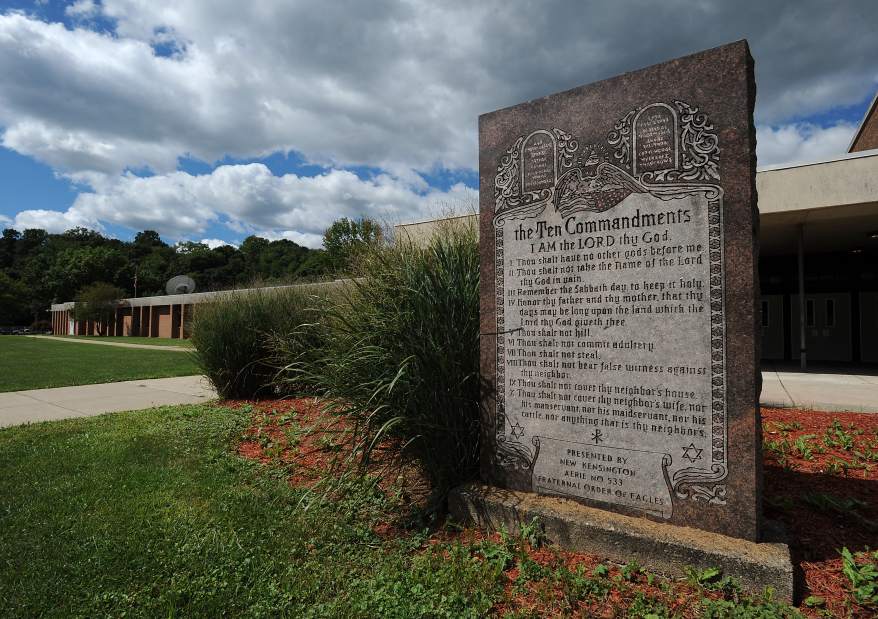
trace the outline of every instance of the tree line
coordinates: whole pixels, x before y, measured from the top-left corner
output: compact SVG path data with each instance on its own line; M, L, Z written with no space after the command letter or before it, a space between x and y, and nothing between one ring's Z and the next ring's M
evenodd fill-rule
M164 294L165 283L172 276L184 274L193 278L199 291L220 290L262 284L320 280L335 277L348 271L359 246L382 239L381 228L369 219L353 220L345 218L333 223L324 234L324 249L311 249L285 239L272 241L258 236L248 236L239 247L221 246L212 249L203 243L186 241L171 245L162 240L157 232L150 230L139 231L131 242L109 238L95 231L83 228L75 228L55 235L41 229L4 229L0 238L0 325L29 325L47 318L50 304L74 300L86 287L99 283L111 285L131 298Z

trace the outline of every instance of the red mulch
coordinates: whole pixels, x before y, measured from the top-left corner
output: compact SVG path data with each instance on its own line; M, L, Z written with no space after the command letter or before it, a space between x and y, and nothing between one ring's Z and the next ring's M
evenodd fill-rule
M843 413L763 408L763 437L766 442L774 441L785 455L764 450L764 489L766 517L783 522L788 532L801 597L818 596L825 600L825 607L833 616L874 617L874 612L854 605L838 552L843 546L854 552L878 549L878 414ZM314 399L260 401L228 401L223 404L233 408L252 406L253 421L236 448L241 456L265 463L276 461L290 467L290 484L311 488L340 457L350 454L351 442L339 417L325 414ZM691 614L702 591L679 581L666 592L639 574L631 584L614 587L605 601L589 596L590 605L566 609L560 585L544 579L517 584L518 567L506 571L509 606L494 608L495 614L533 609L549 616L577 615L593 617L612 617L630 605L638 591L659 600L686 618ZM541 565L553 567L563 564L572 570L582 564L588 575L600 562L599 556L543 548L529 550L530 559ZM485 538L479 531L466 530L455 534L441 529L430 540L431 545L455 538L474 542ZM401 535L405 532L395 523L380 523L374 531L384 539ZM807 459L794 445L800 436L811 449ZM820 610L800 607L807 616L819 616ZM620 573L620 568L609 565L611 579ZM842 436L837 434L832 422L841 423ZM840 444L823 444L825 435ZM393 446L384 445L384 451L393 451Z
M812 595L824 598L830 611L837 616L847 616L846 602L850 601L848 580L841 571L842 561L837 551L844 547L854 552L878 549L878 460L867 461L868 453L878 453L878 413L841 413L763 408L763 440L781 442L785 439L793 446L798 437L814 435L806 442L814 448L824 449L825 453L813 453L809 461L793 448L785 463L779 462L778 456L766 449L764 453L765 472L764 479L765 512L767 517L782 521L787 528L794 562L798 567L803 598ZM822 443L827 431L834 436L833 421L840 423L843 432L851 437L853 445L848 449ZM853 499L847 509L815 505L812 501L821 499L820 495L828 495L842 502ZM851 616L873 617L875 613L854 607ZM841 461L864 467L845 470L843 466L831 466Z
M322 414L321 408L314 399L297 399L293 400L273 400L256 402L235 400L223 402L225 406L236 409L249 405L253 410L253 421L238 445L238 453L245 458L258 460L264 464L277 460L291 469L290 483L297 486L311 487L319 480L324 472L333 465L336 454L330 446L340 444L344 439L343 429L337 420Z

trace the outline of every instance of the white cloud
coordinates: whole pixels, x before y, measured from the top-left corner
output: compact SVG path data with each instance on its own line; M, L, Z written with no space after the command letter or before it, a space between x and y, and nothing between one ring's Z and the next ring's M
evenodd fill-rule
M0 225L6 227L12 224L13 220L10 218L1 214L0 215Z
M800 163L816 161L845 153L857 127L849 123L840 123L827 127L822 127L807 123L794 123L775 127L767 126L757 126L757 154L759 166L787 163Z
M21 231L30 228L41 228L53 233L60 233L75 227L84 227L101 231L103 227L94 219L90 219L80 212L70 209L66 212L38 209L19 212L14 219L14 228Z
M236 247L238 245L224 241L220 239L210 238L201 239L200 243L206 245L211 249L215 249L219 247L226 246Z
M77 0L73 3L65 8L65 14L70 17L79 18L89 17L95 15L100 10L93 0Z
M363 180L350 171L334 170L320 176L306 177L291 174L276 176L262 163L220 166L210 174L196 175L181 172L145 177L129 174L107 183L100 190L80 193L70 208L64 213L49 211L22 211L15 222L42 222L40 226L54 231L80 225L93 226L93 222L109 222L137 230L152 229L171 239L182 239L193 233L204 232L211 224L230 221L229 228L239 233L256 233L273 238L287 238L312 247L320 247L323 232L334 220L344 216L354 218L367 216L389 224L405 222L430 216L433 212L455 206L466 209L477 203L477 191L460 183L444 191L432 190L422 193L401 180L385 175Z
M806 0L784 8L757 0L741 3L667 1L650 11L649 20L631 19L632 6L555 1L507 8L502 2L438 3L431 1L352 3L274 2L242 3L237 0L105 0L101 5L84 0L67 7L75 15L98 11L118 26L113 35L48 23L15 11L0 15L0 122L6 129L4 145L68 172L97 171L114 174L126 168L172 172L179 156L189 155L211 162L229 155L248 159L294 149L312 161L336 166L369 165L402 174L412 169L476 167L476 116L494 109L748 35L758 63L760 119L769 123L863 101L878 85L878 71L873 63L878 41L871 29L878 15L875 2L827 11L820 0ZM156 55L156 43L179 50L171 57Z
M153 227L174 238L197 237L219 221L240 235L258 231L302 239L313 245L327 222L351 213L402 219L421 216L434 198L416 170L475 168L477 160L477 117L481 113L747 36L757 63L760 164L842 153L846 124L823 129L787 122L839 106L859 104L878 88L876 20L878 3L862 0L828 8L822 0L788 3L667 0L655 6L551 0L542 3L444 2L425 0L321 3L286 0L76 0L65 9L73 25L50 24L21 11L0 12L0 144L42 162L88 188L67 212L23 211L15 220L49 226L119 224L138 229ZM246 160L293 151L333 170L312 180L292 175L274 177L265 169L226 165L209 175L194 176L177 171L180 156L213 163L227 157ZM388 173L365 182L340 168L362 165ZM146 169L156 175L138 179L125 171Z

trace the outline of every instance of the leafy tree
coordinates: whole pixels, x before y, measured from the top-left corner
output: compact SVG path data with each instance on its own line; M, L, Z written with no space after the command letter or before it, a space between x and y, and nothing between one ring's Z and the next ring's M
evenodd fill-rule
M296 278L309 279L315 279L332 272L333 268L326 250L313 250L308 253L306 257L299 265L292 275Z
M158 232L151 230L145 230L137 233L134 238L133 247L140 250L146 250L148 252L157 247L169 247L161 238Z
M48 239L48 234L45 230L39 229L26 229L22 234L17 245L16 251L17 255L17 259L22 260L26 259L46 246Z
M172 275L186 274L194 278L200 290L216 290L251 285L254 280L270 281L302 278L317 279L334 270L326 252L301 246L289 240L270 241L256 236L247 237L240 248L228 246L211 249L200 243L183 243L171 248L156 231L147 230L137 233L131 242L108 238L97 232L83 228L75 228L61 234L50 234L41 229L28 229L22 232L12 229L5 229L0 236L0 269L5 276L2 282L4 300L19 299L15 302L4 303L3 315L19 324L26 324L46 317L50 303L69 301L80 290L95 282L106 282L121 289L122 297L133 296L136 277L138 296L163 294L165 283Z
M90 320L95 322L98 328L98 334L103 336L102 327L103 323L108 322L113 319L120 299L126 295L124 291L106 282L96 282L80 290L76 296L73 312L76 320Z
M21 282L11 277L5 272L0 269L0 325L18 325L27 323L29 318L28 295L27 287Z
M65 249L59 252L43 276L60 299L69 298L77 291L94 282L103 281L127 286L128 282L123 276L125 267L128 261L124 253L112 247L105 246L83 247Z
M13 229L4 229L0 238L0 268L10 268L14 263L16 255L16 246L21 236L19 232Z
M109 241L98 232L82 227L77 227L68 230L60 235L64 239L69 241L73 244L79 246L97 246L105 244Z
M374 220L363 218L356 220L342 218L337 220L325 231L323 244L329 259L330 264L337 270L345 271L350 269L353 262L363 249L373 243L380 242L383 236L379 225Z

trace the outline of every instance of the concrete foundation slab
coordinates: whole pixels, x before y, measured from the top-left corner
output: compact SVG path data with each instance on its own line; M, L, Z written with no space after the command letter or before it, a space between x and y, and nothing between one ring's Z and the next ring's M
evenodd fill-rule
M775 590L775 599L793 602L793 569L788 548L778 531L770 536L771 541L756 543L701 530L664 524L589 507L564 499L502 489L478 483L472 483L455 489L448 498L451 516L463 524L491 530L505 529L513 533L536 517L542 526L547 539L567 549L597 554L619 563L635 560L647 569L670 576L684 576L686 566L702 569L713 567L722 569L724 574L738 578L746 591L759 594L768 586Z

